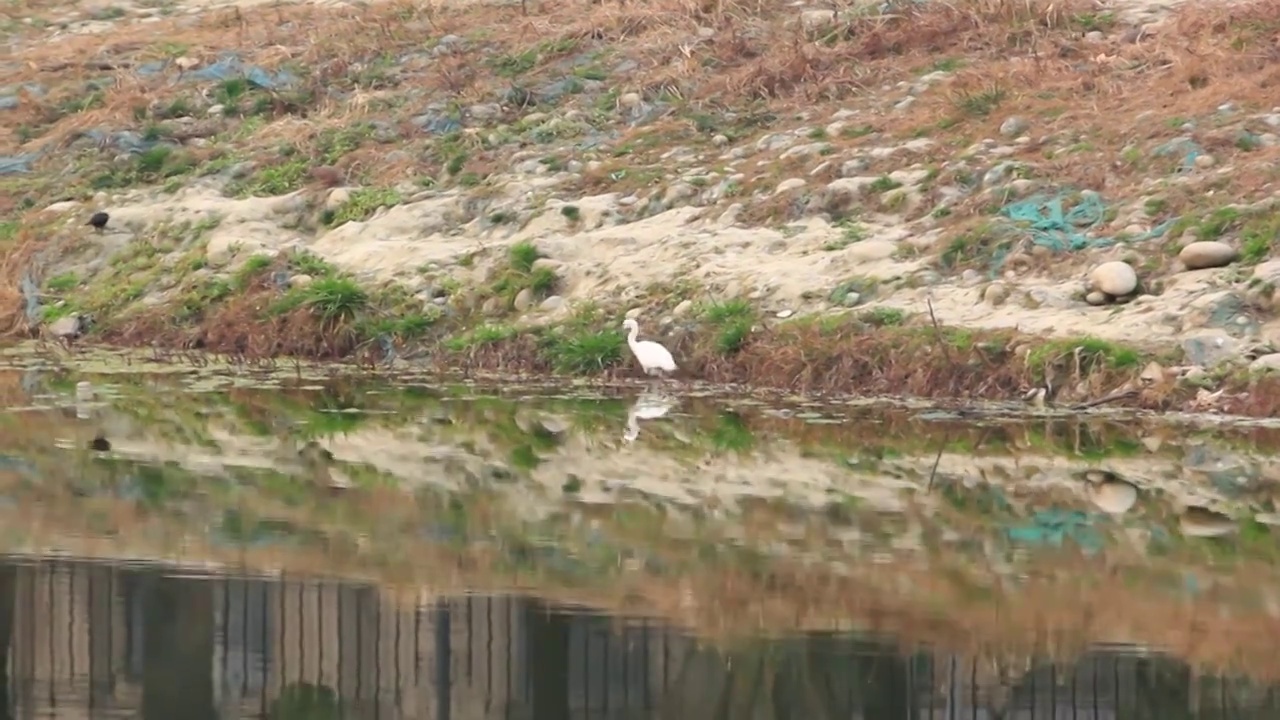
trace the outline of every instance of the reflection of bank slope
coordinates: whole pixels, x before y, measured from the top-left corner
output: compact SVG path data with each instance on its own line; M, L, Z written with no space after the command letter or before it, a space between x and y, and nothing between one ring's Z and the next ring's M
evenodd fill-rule
M1198 674L1176 659L1125 646L1097 647L1059 665L1006 654L978 659L930 650L904 651L893 638L819 631L716 647L660 622L640 619L619 623L590 609L558 607L528 596L439 595L395 599L366 584L286 579L166 576L166 568L23 558L20 564L0 563L0 658L0 688L14 688L8 699L18 717L90 717L89 707L151 718L381 718L534 718L538 720L665 718L670 720L875 718L879 720L923 720L927 718L1057 717L1093 720L1120 717L1215 719L1274 716L1280 708L1280 692L1245 678Z
M646 424L634 443L622 441L629 403L613 401L512 405L491 399L424 402L404 416L341 417L347 432L299 432L303 414L272 413L256 392L248 403L190 407L174 401L96 409L88 422L54 412L30 412L0 439L0 451L32 470L0 473L8 504L0 503L1 542L11 549L58 549L117 557L183 557L272 569L364 577L450 589L534 586L552 596L641 608L712 634L769 627L826 627L856 621L950 647L972 648L974 627L1010 647L1023 647L1035 628L1060 627L1092 639L1147 642L1186 651L1196 663L1219 663L1238 654L1270 661L1267 606L1274 550L1264 525L1238 524L1231 540L1183 537L1175 510L1180 497L1203 494L1237 515L1260 502L1249 494L1230 495L1186 470L1185 454L1167 442L1160 452L1099 461L1034 450L973 455L967 447L935 455L918 452L876 423L853 425L878 443L870 448L820 425L688 402ZM1107 565L1046 553L1014 553L1018 546L1089 544L1091 537L1108 549ZM1115 519L1097 510L1099 494L1119 477L1133 478L1143 489L1103 503L1120 514ZM89 453L80 442L105 427L113 440L110 454ZM1184 591L1213 586L1205 613L1185 604ZM1215 642L1189 641L1187 612ZM1217 467L1257 462L1221 451ZM1117 475L1084 475L1103 465Z
M734 412L709 401L646 394L630 399L533 398L519 403L483 396L448 397L423 389L352 389L330 394L238 389L224 395L123 385L82 419L56 409L9 415L0 447L11 446L10 465L39 462L49 479L62 477L80 493L91 493L93 469L106 467L82 449L93 435L106 432L112 443L112 457L137 463L137 473L111 471L115 495L153 500L202 483L182 473L233 478L284 496L315 489L386 485L496 494L505 513L529 522L635 499L669 514L666 530L722 519L721 536L739 537L743 515L770 519L772 532L763 536L775 550L813 535L815 527L838 554L878 541L905 548L998 529L1005 540L1021 545L1076 544L1093 551L1115 540L1132 547L1136 532L1165 551L1182 536L1236 535L1232 542L1213 545L1220 552L1270 552L1268 522L1273 516L1264 461L1212 440L1170 443L1167 429L1080 422L1007 423L988 427L918 422L901 413L846 419L843 424L816 423L812 412L775 413L748 405ZM87 473L77 480L63 469L70 458ZM50 437L73 449L54 454ZM912 516L928 515L928 533Z

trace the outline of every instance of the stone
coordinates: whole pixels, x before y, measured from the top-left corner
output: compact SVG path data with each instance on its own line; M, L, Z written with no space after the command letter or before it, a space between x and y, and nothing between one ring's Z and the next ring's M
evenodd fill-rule
M693 301L686 299L677 304L672 311L672 316L679 317L685 315L693 308Z
M1223 267L1237 259L1238 254L1234 248L1222 241L1197 241L1184 246L1177 257L1188 270L1194 270Z
M339 208L350 200L350 192L345 188L335 188L329 192L324 203L327 210L335 210Z
M860 262L872 262L891 258L898 250L897 244L891 240L872 238L855 243L842 250L847 257Z
M1276 285L1280 285L1280 260L1268 260L1255 266L1253 272L1253 277L1261 282L1267 282Z
M1137 487L1130 483L1119 479L1110 479L1104 482L1090 485L1088 489L1089 498L1097 507L1109 514L1118 515L1126 512L1133 507L1139 497Z
M779 183L775 190L775 194L780 194L804 187L805 181L799 178L789 178Z
M1151 360L1138 377L1142 382L1147 385L1157 384L1163 381L1165 377L1165 368L1157 362Z
M1020 135L1028 129L1030 124L1025 118L1017 116L1013 116L1006 119L1001 125L999 130L1001 135L1008 137L1015 137Z
M1107 304L1108 300L1107 295L1100 291L1094 291L1087 293L1084 299L1089 305L1098 306Z
M1008 286L1001 282L993 282L984 289L983 294L983 302L994 307L998 307L1006 301L1010 294Z
M54 337L59 338L74 338L79 336L83 329L83 323L80 315L74 313L57 319L48 326L48 333Z
M1280 371L1280 353L1270 353L1257 358L1250 363L1249 370L1252 372L1275 371Z
M1187 363L1205 368L1210 368L1239 357L1240 342L1220 331L1214 330L1207 330L1185 338L1181 343Z
M481 104L473 105L468 108L468 113L472 119L479 120L489 120L500 116L502 112L501 106L495 103Z
M1138 281L1136 273L1128 263L1121 261L1111 261L1100 265L1093 270L1089 276L1091 287L1114 297L1127 296L1136 290Z
M518 311L523 312L532 307L534 300L534 296L533 291L529 288L524 288L516 294L513 302L514 308Z

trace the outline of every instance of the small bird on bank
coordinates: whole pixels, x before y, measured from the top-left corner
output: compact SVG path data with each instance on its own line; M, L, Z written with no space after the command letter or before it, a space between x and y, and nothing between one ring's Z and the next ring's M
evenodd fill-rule
M638 324L634 319L628 318L623 322L623 328L629 332L627 340L629 347L647 375L663 375L678 370L672 355L662 344L651 341L637 341L638 329Z
M86 224L93 227L97 232L102 232L109 220L109 213L99 211L94 213Z

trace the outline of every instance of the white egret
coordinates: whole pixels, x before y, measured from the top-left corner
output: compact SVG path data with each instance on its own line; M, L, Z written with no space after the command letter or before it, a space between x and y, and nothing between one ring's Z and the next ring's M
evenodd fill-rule
M652 341L637 341L638 329L638 324L634 319L628 318L623 322L623 328L629 332L627 339L629 347L647 375L662 374L676 371L677 367L671 354L663 345Z

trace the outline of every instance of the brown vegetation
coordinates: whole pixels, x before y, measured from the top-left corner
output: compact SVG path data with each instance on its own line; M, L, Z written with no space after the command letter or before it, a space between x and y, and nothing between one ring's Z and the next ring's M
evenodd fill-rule
M703 140L718 132L740 137L776 123L800 101L811 111L873 94L882 84L911 79L939 65L959 66L947 91L927 93L909 109L867 118L879 131L902 138L929 134L961 141L992 137L1009 107L1036 120L1036 135L1075 132L1091 147L1045 160L1034 143L1026 151L1053 183L1117 193L1150 177L1150 162L1119 162L1124 145L1177 135L1175 117L1194 118L1213 111L1225 98L1243 108L1268 109L1277 71L1271 59L1277 0L1230 4L1188 4L1156 32L1108 32L1102 41L1085 41L1086 30L1115 28L1120 20L1087 2L1039 3L1022 0L968 0L958 3L904 3L885 16L849 10L805 26L790 3L657 1L646 3L543 3L524 16L518 6L475 3L427 5L394 1L359 9L308 5L217 9L201 16L123 25L108 35L73 35L20 48L13 82L37 81L52 85L51 92L7 113L0 151L64 146L79 133L92 127L127 128L184 92L161 77L138 76L133 69L183 47L183 56L207 62L227 48L240 48L251 62L302 70L304 86L274 93L281 111L237 148L266 150L286 139L305 151L328 129L347 127L363 118L406 118L418 110L404 103L397 86L409 81L425 97L444 92L463 105L492 100L523 83L499 66L505 60L534 75L573 54L598 51L605 66L628 58L638 65L610 89L675 100L682 114L705 115L707 122L635 129L633 136L664 135L661 142L637 148L636 163L676 142ZM395 148L371 144L351 149L340 159L341 171L378 169L379 179L442 175L441 158L389 167L386 156ZM469 39L470 46L381 71L378 58L421 52L424 40L451 34ZM91 110L65 112L84 92L84 80L107 70L117 83ZM828 138L840 150L851 150L876 138ZM754 108L741 122L722 119L723 110ZM1246 198L1257 193L1229 177L1220 179ZM1277 150L1261 148L1256 151L1261 165ZM19 128L42 129L29 140L19 136ZM691 31L698 26L716 31L708 38ZM1155 110L1160 116L1138 123L1139 115ZM776 113L756 128L744 123ZM350 91L341 101L329 90Z

